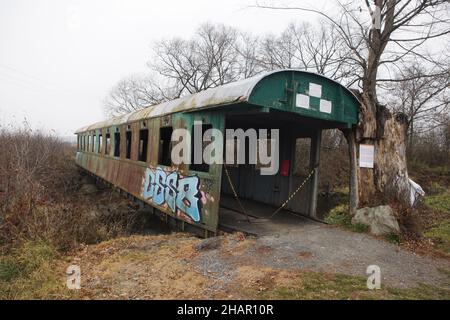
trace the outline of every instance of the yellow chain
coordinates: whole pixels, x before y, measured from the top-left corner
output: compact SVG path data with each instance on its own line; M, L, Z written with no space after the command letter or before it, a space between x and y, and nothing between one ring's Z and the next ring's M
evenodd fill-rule
M246 217L248 222L251 223L249 216L246 211L241 202L235 189L228 171L227 166L225 163L224 166L223 164L228 180L229 184L231 188L235 198L241 208Z
M313 168L309 174L301 184L287 199L281 206L270 215L269 219L276 215L280 210L284 208L289 201L294 197L296 193L298 193L305 184L311 177L313 174L315 170L315 168Z
M309 174L301 184L287 199L281 206L270 215L269 219L273 218L280 210L284 208L289 201L301 190L306 183L312 176L316 168L317 167L313 168ZM227 167L225 163L224 165L225 173L226 173L229 184L232 190L234 196L239 205L246 216L249 223L251 222L249 216L246 211L241 202L232 182L231 178L227 169Z

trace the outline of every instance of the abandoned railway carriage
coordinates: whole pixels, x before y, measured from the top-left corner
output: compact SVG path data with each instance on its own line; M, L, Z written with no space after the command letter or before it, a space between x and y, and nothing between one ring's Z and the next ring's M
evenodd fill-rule
M150 107L105 121L93 124L77 130L78 142L77 165L105 182L109 183L149 206L164 219L188 231L199 231L202 236L216 235L219 225L225 228L231 219L238 219L236 213L245 209L235 205L234 190L239 199L245 199L248 212L255 219L259 214L250 208L277 208L293 195L305 178L311 176L302 188L282 209L316 218L318 175L318 168L322 130L332 128L348 128L357 123L359 103L351 91L339 84L321 75L295 70L279 70L225 85ZM224 133L229 128L279 129L279 160L280 170L274 175L261 175L258 164L223 165L219 164L184 164L176 166L171 161L171 136L174 129L181 128L194 131L194 121L202 121L202 129L215 128Z

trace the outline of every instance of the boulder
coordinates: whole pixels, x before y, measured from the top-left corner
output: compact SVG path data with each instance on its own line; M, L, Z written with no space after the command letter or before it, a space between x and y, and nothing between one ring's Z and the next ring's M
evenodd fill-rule
M398 234L400 231L399 225L394 215L393 211L391 207L387 205L375 207L369 208L369 207L358 209L355 215L352 219L352 224L361 224L366 225L370 227L370 233L377 235Z

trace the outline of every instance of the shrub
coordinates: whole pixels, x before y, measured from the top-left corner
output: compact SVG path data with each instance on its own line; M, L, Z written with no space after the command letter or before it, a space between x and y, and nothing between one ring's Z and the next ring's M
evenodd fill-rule
M3 252L27 242L47 242L59 250L68 250L80 243L93 243L129 232L135 227L138 216L137 211L128 201L107 190L94 195L86 195L79 192L83 180L74 162L75 148L55 136L25 128L16 130L0 130L0 143L3 147L3 151L0 155L0 245ZM9 265L3 265L3 270L10 270Z

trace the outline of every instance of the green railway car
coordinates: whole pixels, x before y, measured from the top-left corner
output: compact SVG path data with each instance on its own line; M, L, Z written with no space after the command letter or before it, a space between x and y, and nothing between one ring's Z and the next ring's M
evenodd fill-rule
M116 187L149 206L169 222L189 231L197 232L204 236L216 234L220 226L226 226L240 209L235 206L235 197L264 208L276 208L282 205L306 178L310 177L302 188L282 209L316 218L318 170L322 130L333 128L350 128L358 122L359 102L352 92L338 83L321 75L297 70L278 70L197 93L87 126L76 131L78 139L77 165L91 174ZM279 162L282 169L273 175L261 175L261 166L257 164L222 165L174 164L170 156L172 146L171 137L174 130L182 128L193 132L196 121L202 121L204 128L216 128L225 134L225 129L279 129Z

